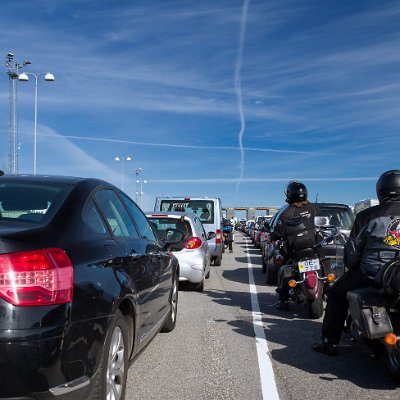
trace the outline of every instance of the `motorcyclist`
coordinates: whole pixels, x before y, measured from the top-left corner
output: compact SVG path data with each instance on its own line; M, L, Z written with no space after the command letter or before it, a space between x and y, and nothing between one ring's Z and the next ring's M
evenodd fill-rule
M345 246L344 262L348 270L339 280L335 282L328 294L327 304L324 317L320 342L313 345L313 349L318 352L333 356L338 355L338 347L348 310L347 292L354 289L377 286L374 279L379 271L399 253L400 245L400 170L390 170L382 174L377 181L376 188L379 205L368 208L362 211L357 215L348 240Z
M308 201L308 192L306 187L303 183L296 181L290 181L285 190L286 200L288 206L279 217L274 230L271 235L271 241L283 240L287 242L288 236L288 232L287 227L290 221L297 220L302 222L307 230L312 233L312 234L315 239L315 225L314 220L315 216L319 215L319 208L317 205L313 204ZM277 291L279 295L279 303L276 305L278 309L286 311L289 309L288 303L289 293L288 279L281 279ZM284 264L287 259L290 258L290 247L289 247L285 256Z

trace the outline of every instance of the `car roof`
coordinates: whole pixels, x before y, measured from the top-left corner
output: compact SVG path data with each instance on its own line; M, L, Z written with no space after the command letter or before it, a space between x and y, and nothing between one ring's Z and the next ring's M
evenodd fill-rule
M150 212L145 212L146 217L170 217L178 219L179 218L183 217L187 217L191 219L193 219L197 217L195 213L189 212L170 211L166 212L158 211L154 211Z
M88 178L71 176L55 175L42 175L22 174L14 175L10 174L6 174L0 177L0 185L2 181L25 182L51 183L53 183L68 185L75 185L81 182L90 182L94 184L104 185L109 186L115 186L110 183L100 179L94 178Z
M351 208L348 205L340 203L315 203L316 205L320 207L331 208Z

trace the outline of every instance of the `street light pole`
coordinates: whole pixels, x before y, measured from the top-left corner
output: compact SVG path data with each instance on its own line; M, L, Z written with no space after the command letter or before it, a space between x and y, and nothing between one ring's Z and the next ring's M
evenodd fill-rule
M141 168L137 168L136 170L135 168L136 178L136 197L135 199L137 204L141 207L141 187L139 178L139 174L144 170Z
M18 76L18 80L25 82L29 81L28 75L34 76L35 80L35 85L34 108L34 161L33 174L36 175L37 152L37 120L38 98L38 78L43 75L45 81L53 82L55 79L53 74L48 72L46 73L41 73L37 74L28 72L27 73L23 73Z
M123 192L124 190L124 165L126 161L130 161L133 159L129 156L123 157L120 156L116 156L115 159L116 162L122 161L121 172L121 188Z

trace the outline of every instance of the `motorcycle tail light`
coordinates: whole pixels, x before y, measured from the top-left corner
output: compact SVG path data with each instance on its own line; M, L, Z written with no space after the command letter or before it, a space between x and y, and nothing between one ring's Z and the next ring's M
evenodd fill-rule
M297 282L295 280L291 279L290 281L289 279L288 285L289 287L294 288L297 284Z
M335 281L335 275L333 274L328 274L326 277L327 281L330 282L330 283Z
M277 256L276 256L274 261L276 265L281 265L283 262L283 257L279 255Z
M63 250L54 248L40 250L3 254L0 255L0 296L8 302L16 306L36 306L66 303L72 301L73 283L73 269L72 264L68 256Z
M185 243L184 247L187 249L196 249L201 247L202 243L201 239L197 237L192 237Z
M398 337L393 333L389 333L385 335L384 340L387 345L391 345L392 346L396 344L398 340Z
M306 282L308 287L313 289L314 288L317 286L317 278L316 274L312 271L308 271L307 273L306 271Z

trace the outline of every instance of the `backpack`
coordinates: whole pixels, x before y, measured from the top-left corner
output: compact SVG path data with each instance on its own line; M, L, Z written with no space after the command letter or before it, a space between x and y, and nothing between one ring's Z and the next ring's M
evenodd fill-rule
M223 227L223 231L224 233L228 233L232 232L232 227L229 225L227 225Z
M288 219L284 225L283 230L283 237L286 241L289 253L296 259L311 257L315 256L316 252L315 253L314 247L317 242L315 230L313 227L308 227L306 226L302 217L293 217L295 218Z

